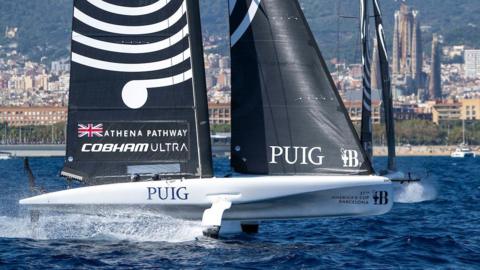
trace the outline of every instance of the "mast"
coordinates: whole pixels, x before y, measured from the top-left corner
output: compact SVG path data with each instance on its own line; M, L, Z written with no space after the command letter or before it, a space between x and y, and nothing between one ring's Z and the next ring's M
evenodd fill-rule
M361 131L361 142L369 159L372 160L373 154L372 143L373 139L372 132L372 118L371 75L371 67L369 47L369 25L368 4L368 0L360 0L360 21L362 49L363 80L362 114Z
M382 93L385 121L388 150L388 165L387 169L390 171L396 171L395 134L392 93L391 88L391 83L388 56L386 45L381 11L378 0L373 0L374 8L374 12L376 28L379 57L381 74L382 88Z
M465 132L465 119L462 119L462 129L463 145L467 144L466 143Z

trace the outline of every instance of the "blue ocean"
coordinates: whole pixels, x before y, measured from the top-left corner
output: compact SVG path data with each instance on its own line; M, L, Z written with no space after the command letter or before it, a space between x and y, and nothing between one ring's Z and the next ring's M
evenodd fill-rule
M18 200L29 196L28 179L23 170L23 162L20 158L0 162L0 258L0 269L7 269L177 269L360 269L480 269L480 159L455 160L447 157L410 157L398 159L399 167L407 171L413 171L426 178L424 184L413 184L397 189L395 206L391 212L383 216L356 218L330 218L311 220L265 222L261 224L260 233L254 236L238 235L216 240L201 237L202 231L199 222L186 222L147 213L135 213L113 212L107 216L92 216L76 214L42 213L37 223L31 223L28 209L18 206ZM30 161L38 185L49 191L64 189L67 184L58 177L63 161L59 158L37 158ZM215 167L219 175L228 172L228 160L217 159ZM375 160L375 167L384 168L386 161L383 157Z

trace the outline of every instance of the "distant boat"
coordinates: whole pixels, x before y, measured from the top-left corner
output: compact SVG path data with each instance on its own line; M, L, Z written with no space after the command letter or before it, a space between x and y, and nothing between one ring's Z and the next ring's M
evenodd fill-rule
M5 152L0 152L0 160L6 160L11 159L11 155L12 157L11 153Z
M466 143L465 132L465 120L462 120L462 135L463 139L462 144L458 147L457 147L455 151L451 153L451 157L454 158L471 158L471 157L475 158L476 156L476 154L470 146Z
M471 157L475 158L476 157L476 153L467 145L459 145L461 146L457 147L455 151L451 153L451 157L454 158L467 158Z

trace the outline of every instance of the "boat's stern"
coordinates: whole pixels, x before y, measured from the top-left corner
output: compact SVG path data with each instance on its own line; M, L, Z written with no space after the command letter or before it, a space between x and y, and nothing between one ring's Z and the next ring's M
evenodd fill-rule
M394 201L393 186L391 181L387 178L379 176L351 176L349 177L320 177L320 179L315 180L309 177L299 177L291 188L295 188L306 187L303 192L294 192L263 200L239 204L233 204L230 210L225 212L225 219L258 220L277 219L332 217L361 216L383 215L392 209ZM275 189L276 185L272 185L271 189ZM296 179L292 179L293 184Z

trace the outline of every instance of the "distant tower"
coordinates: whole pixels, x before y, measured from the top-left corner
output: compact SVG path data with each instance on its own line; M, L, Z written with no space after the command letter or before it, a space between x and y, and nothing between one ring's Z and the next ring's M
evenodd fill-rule
M420 26L418 15L418 11L413 11L414 24L413 25L413 32L412 37L413 35L412 46L412 74L413 74L412 78L414 79L415 83L416 90L418 91L419 88L423 88L422 78L423 62L423 50L421 41L422 41Z
M392 73L395 81L404 81L408 89L407 93L417 93L418 87L421 86L421 77L423 65L423 58L421 34L419 16L419 12L410 8L404 3L402 3L399 10L395 11L393 40Z
M394 17L394 28L393 41L392 60L392 72L394 75L398 74L400 69L399 62L399 48L398 43L399 37L398 33L399 17L399 13L400 12L396 11Z
M440 50L441 52L439 37L434 33L432 43L432 54L431 71L429 83L429 95L430 99L442 99L441 73L441 67Z
M373 56L371 64L371 86L372 90L378 90L382 88L381 78L380 71L380 65L378 51L378 46L376 38L374 40Z

